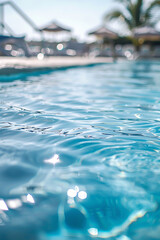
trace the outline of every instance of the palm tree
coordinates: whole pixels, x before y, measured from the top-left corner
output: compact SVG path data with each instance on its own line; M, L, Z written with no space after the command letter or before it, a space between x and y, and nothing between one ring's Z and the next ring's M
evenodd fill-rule
M125 11L117 9L112 11L105 16L105 21L109 21L113 19L117 19L119 18L124 21L127 26L127 27L129 30L133 30L134 28L146 25L153 26L157 23L157 20L160 20L160 16L158 13L155 18L154 9L156 13L157 8L157 6L160 13L160 0L151 0L151 1L146 8L145 4L145 0L115 0L117 1L121 3L122 3L125 8Z
M135 28L147 25L152 26L156 25L159 20L160 22L160 0L150 0L150 2L146 8L146 1L144 0L115 0L118 2L122 3L124 7L124 11L120 9L114 10L109 13L105 15L105 21L109 21L113 19L119 19L123 21L127 27L127 29L131 31ZM136 49L137 52L138 50L139 52L141 43L136 39L132 38L132 41Z

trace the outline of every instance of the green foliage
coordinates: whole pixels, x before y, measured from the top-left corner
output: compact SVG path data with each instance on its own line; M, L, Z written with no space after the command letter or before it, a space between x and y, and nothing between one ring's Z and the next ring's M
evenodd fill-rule
M128 29L132 30L132 29L140 26L149 25L153 26L154 25L157 23L157 18L154 17L154 12L160 13L160 0L155 0L151 1L151 2L147 8L144 5L145 0L115 0L118 2L122 3L125 9L124 10L126 11L121 11L123 10L119 9L112 11L105 16L105 21L109 21L113 19L119 19L123 20L126 24L128 28ZM156 16L158 16L158 20L160 21L160 14Z

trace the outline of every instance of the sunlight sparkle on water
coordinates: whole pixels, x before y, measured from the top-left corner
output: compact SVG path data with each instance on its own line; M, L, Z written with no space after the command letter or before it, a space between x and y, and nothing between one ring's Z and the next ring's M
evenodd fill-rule
M49 159L44 160L45 163L48 163L54 165L60 162L59 155L58 154L54 154L54 156Z
M4 200L2 199L0 199L0 210L7 211L8 211L8 208Z
M76 197L77 193L77 191L73 189L68 189L67 193L68 197L72 197L72 198Z
M12 200L8 200L7 203L8 207L12 209L14 209L18 208L22 206L22 203L20 199L10 199Z
M89 229L88 230L89 234L93 236L98 236L98 229L96 228L91 228Z
M140 114L135 114L135 117L139 119L141 118Z
M73 189L68 189L67 193L68 197L74 198L75 197L78 195L78 198L82 200L86 199L87 197L87 193L84 191L80 191L78 186L74 186L76 187Z
M35 203L35 201L32 195L30 194L28 194L27 197L27 201L31 203Z
M87 193L85 191L81 191L78 193L78 197L83 200L87 198Z

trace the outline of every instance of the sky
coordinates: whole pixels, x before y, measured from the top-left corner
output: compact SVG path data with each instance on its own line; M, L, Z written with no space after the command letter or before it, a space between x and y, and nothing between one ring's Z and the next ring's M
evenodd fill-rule
M38 27L44 26L48 23L55 20L63 25L72 29L72 36L77 38L82 41L87 39L87 32L94 30L98 26L102 24L102 20L105 13L111 9L114 5L114 0L15 0L14 2L29 16ZM16 34L21 35L26 35L28 39L35 39L39 37L18 15L14 10L12 10L10 6L5 6L5 22L13 29Z

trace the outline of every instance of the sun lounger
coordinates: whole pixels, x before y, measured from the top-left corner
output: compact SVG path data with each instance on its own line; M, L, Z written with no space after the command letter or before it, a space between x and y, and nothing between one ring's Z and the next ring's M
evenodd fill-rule
M2 54L3 55L8 56L12 56L12 51L9 51L5 49L5 46L8 44L16 46L18 48L23 50L24 51L24 55L27 57L29 57L31 55L28 47L24 37L17 37L4 35L0 35L0 51Z

